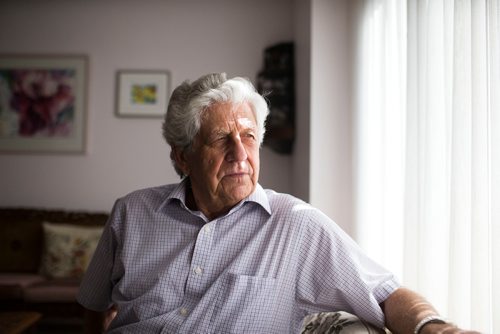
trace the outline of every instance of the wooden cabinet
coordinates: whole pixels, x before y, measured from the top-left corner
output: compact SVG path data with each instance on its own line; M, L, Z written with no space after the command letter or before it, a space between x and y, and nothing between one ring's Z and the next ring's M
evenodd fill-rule
M274 45L269 47L264 50L264 69L258 73L257 84L257 90L264 95L269 104L270 112L266 122L266 134L264 140L264 144L279 153L286 154L292 153L295 134L295 98L294 89L295 85L294 76L294 48L292 42L287 42Z

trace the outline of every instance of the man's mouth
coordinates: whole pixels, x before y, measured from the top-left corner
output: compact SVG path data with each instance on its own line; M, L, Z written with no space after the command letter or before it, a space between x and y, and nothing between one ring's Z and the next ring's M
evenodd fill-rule
M231 172L233 173L228 173L224 176L229 177L238 177L248 175L248 173L246 172Z

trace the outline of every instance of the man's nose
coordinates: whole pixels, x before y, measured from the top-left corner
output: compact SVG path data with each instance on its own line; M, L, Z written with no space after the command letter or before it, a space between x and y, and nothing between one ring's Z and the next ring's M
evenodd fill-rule
M234 136L230 142L230 145L227 156L227 159L229 162L242 161L246 160L248 156L245 148L241 140L240 136Z

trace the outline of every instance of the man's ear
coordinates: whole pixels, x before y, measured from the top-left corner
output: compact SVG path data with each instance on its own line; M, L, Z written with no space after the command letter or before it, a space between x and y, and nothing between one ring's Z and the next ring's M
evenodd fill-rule
M184 175L189 176L190 169L188 160L186 156L185 150L182 150L176 147L172 147L171 154L171 158L176 161L175 162L179 169L180 168Z

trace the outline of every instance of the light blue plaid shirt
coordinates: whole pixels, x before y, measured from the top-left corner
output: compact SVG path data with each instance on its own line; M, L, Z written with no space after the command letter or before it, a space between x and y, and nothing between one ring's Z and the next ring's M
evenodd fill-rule
M380 305L399 285L392 275L365 256L354 242L331 220L318 210L296 198L257 186L255 192L224 216L210 221L201 213L189 210L185 204L185 181L175 185L170 185L136 191L117 201L94 256L81 285L78 300L86 308L97 311L104 311L113 304L118 305L118 314L110 326L110 333L295 333L300 330L302 319L308 314L320 311L344 310L376 325L383 326L384 318Z

